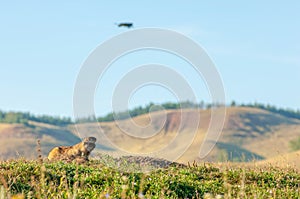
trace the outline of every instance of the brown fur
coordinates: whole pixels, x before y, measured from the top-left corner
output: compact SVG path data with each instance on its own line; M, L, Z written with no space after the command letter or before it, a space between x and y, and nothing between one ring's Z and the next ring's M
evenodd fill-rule
M62 146L56 147L51 150L48 155L48 160L53 161L65 161L70 162L74 160L80 163L88 161L88 157L93 149L94 149L96 145L95 146L96 138L94 137L88 137L84 139L79 143L72 146Z

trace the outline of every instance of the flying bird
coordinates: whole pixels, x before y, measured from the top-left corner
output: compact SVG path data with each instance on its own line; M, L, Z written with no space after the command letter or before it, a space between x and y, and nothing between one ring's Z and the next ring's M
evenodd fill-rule
M133 27L133 23L129 22L125 22L123 23L115 24L119 27L123 27L132 28Z

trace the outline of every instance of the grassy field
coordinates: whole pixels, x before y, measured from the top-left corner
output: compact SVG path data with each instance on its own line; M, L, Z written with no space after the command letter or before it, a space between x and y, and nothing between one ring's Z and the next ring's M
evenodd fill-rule
M93 160L88 163L81 165L59 162L50 163L39 161L16 160L0 162L0 198L112 198L300 198L300 173L294 169L290 168L285 169L272 167L249 168L236 166L232 166L226 163L218 165L207 164L183 166L171 166L164 168L155 169L148 172L141 172L139 165L131 164L123 161L121 164L112 162L111 159Z

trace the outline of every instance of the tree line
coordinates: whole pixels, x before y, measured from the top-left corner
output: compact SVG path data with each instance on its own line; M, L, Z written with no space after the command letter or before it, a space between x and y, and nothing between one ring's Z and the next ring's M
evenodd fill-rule
M221 105L219 104L204 103L202 100L200 103L196 103L188 101L176 103L169 102L158 105L151 103L145 106L139 106L127 111L123 111L115 113L110 113L104 116L96 118L94 116L78 119L75 122L78 123L96 122L94 121L103 122L108 122L116 120L122 120L148 113L163 110L188 109L196 109L194 108L203 109L209 109L213 107L217 107ZM44 115L38 116L31 114L27 112L12 112L14 111L5 112L0 110L0 123L17 123L28 124L29 121L33 121L61 126L64 126L75 123L74 122L70 117L59 117ZM285 116L291 118L300 119L300 110L286 109L282 108L278 108L275 106L258 103L238 104L234 101L226 107L250 107L257 108L265 110Z
M151 112L159 111L164 110L180 109L197 108L204 108L204 102L199 103L199 104L188 101L185 102L177 103L175 103L169 102L158 105L153 104L155 103L150 103L147 105L143 107L144 106L139 106L131 110L114 113L110 113L102 117L99 117L96 119L100 122L107 122L117 120L122 120L127 119L131 117L135 117L144 114Z
M223 104L213 103L204 103L202 100L200 103L196 103L188 101L184 102L176 103L169 102L158 105L151 103L145 106L144 107L140 106L131 110L122 112L114 113L110 113L103 117L100 117L96 119L100 122L107 122L115 120L119 120L126 119L147 113L161 110L166 109L164 110L181 109L186 109L190 108L191 109L195 108L204 109L209 109L213 107L218 107L222 105ZM234 101L233 101L229 104L225 106L228 107L248 107L257 108L272 112L273 113L279 114L290 118L300 119L300 110L296 110L287 108L287 109L283 108L279 108L275 106L267 104L266 105L261 103L250 103L246 104L242 103L243 104L238 104Z
M27 125L29 121L33 121L38 122L50 124L61 126L64 126L73 123L70 117L60 117L50 116L46 115L36 116L27 112L16 112L10 111L8 112L0 111L0 123L19 123Z
M279 114L290 118L300 119L300 109L296 110L288 108L279 108L273 105L271 105L267 104L267 105L260 103L252 103L248 104L242 104L239 106L244 107L250 107L257 108L272 112L273 113Z

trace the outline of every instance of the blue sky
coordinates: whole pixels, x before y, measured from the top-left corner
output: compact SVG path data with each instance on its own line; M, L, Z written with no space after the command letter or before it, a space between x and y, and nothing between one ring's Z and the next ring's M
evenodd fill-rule
M116 35L129 30L115 27L116 22L130 21L134 22L134 28L154 27L172 29L186 35L202 46L213 60L222 77L228 103L233 100L240 103L255 102L269 103L281 107L300 109L300 94L299 90L300 76L300 5L299 1L253 1L249 2L233 1L134 1L90 1L86 4L82 1L27 1L9 1L0 3L0 71L1 79L0 90L1 94L0 103L0 110L30 111L35 114L45 114L65 116L71 116L73 111L72 105L74 85L82 64L88 56L99 44ZM185 63L173 57L157 52L145 52L135 55L129 55L130 64L139 64L153 62L161 62L173 66L180 72L184 73L197 93L198 100L209 101L209 96L205 90L205 85L187 69ZM121 74L113 71L102 79L95 94L95 105L97 114L102 115L110 111L111 95L111 90ZM129 107L146 104L152 101L159 103L176 99L170 92L154 86L142 89L136 92L130 100ZM126 59L115 64L115 68L126 65Z

